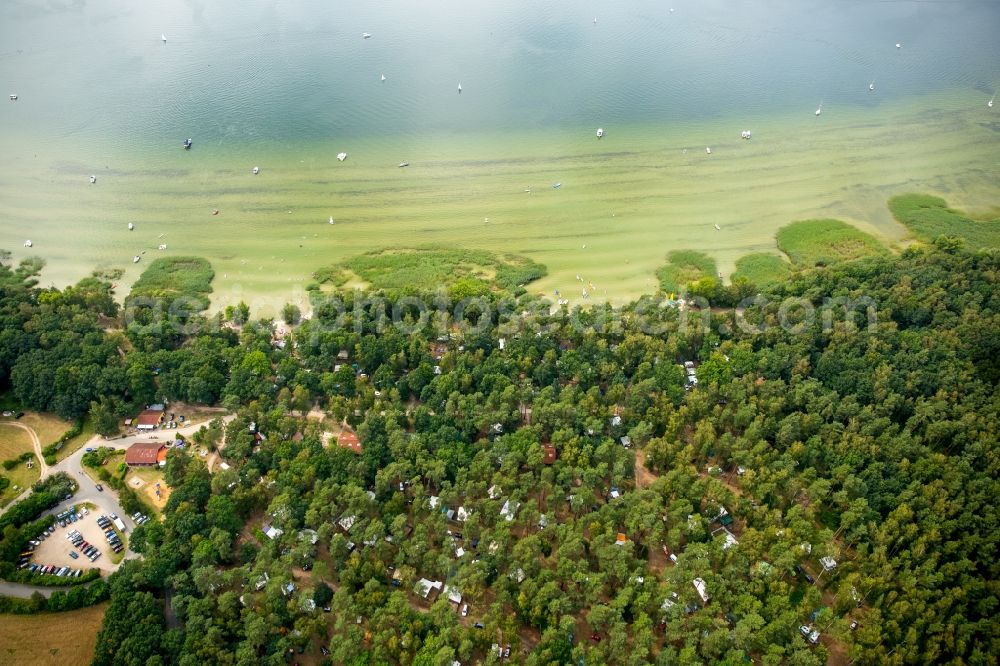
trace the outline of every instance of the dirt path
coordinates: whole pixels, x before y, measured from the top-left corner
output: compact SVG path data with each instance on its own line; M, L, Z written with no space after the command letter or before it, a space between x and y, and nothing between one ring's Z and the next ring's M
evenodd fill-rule
M644 450L637 450L636 455L635 477L636 489L640 490L651 486L659 477L648 470L645 464L646 456Z

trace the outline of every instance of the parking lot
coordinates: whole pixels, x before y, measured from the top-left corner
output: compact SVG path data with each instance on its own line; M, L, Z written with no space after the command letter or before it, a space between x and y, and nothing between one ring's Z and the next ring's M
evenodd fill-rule
M97 524L97 513L90 511L88 515L84 516L76 522L61 528L58 523L54 524L55 533L44 540L35 550L30 562L45 565L67 566L86 571L96 566L107 571L112 551L102 529ZM65 537L72 530L80 532L84 539L98 548L102 553L93 563L84 555ZM74 559L68 554L72 551L77 553L79 559Z

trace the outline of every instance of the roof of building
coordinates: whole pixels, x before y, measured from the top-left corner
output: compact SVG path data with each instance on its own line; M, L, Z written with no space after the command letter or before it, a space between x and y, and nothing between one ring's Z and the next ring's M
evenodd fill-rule
M158 425L163 415L163 410L147 409L139 414L135 422L137 426L154 426Z
M350 449L356 453L360 454L362 450L360 441L356 433L352 430L348 429L344 429L338 437L338 446Z
M161 458L165 460L166 454L166 448L164 444L159 442L142 442L131 445L126 451L125 459L126 465L152 465L157 463Z
M550 445L543 445L543 449L544 453L543 462L544 464L549 465L554 464L557 458L557 451L554 446Z

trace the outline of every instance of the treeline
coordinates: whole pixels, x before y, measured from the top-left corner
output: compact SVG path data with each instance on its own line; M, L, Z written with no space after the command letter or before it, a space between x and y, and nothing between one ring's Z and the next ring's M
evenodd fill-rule
M129 331L124 361L138 367L136 386L157 395L203 395L239 411L224 433L227 468L210 475L197 455L172 448L164 471L171 490L162 521L136 527L131 544L144 558L126 563L111 579L111 601L95 654L95 664L168 663L285 664L301 650L337 664L495 663L495 642L521 663L696 664L823 664L835 652L858 664L991 663L998 651L998 482L996 385L1000 375L1000 297L995 287L1000 261L995 251L971 253L946 240L936 245L795 274L744 311L682 312L650 296L617 311L608 306L550 312L529 296L491 295L492 312L465 312L471 323L501 311L536 314L496 326L440 329L403 314L413 333L379 325L382 309L371 299L347 295L344 310L318 300L311 316L277 342L271 322L249 321L238 329L211 326L187 336L150 328ZM304 416L314 405L358 432L361 454L325 442L330 428ZM425 601L414 592L421 577L456 587L471 610L465 617L442 595ZM829 297L860 305L825 316L818 310ZM698 386L687 381L683 362L694 363ZM821 632L814 646L801 631L803 625ZM726 300L754 288L741 282Z

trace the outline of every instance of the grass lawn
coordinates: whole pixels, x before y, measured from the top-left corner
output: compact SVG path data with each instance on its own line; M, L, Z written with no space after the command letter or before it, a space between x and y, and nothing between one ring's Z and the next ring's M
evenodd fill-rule
M10 480L10 485L0 495L0 506L4 506L11 501L25 489L38 480L40 475L37 459L33 455L32 460L34 464L30 470L25 462L20 463L11 470L0 469L0 475ZM0 422L0 461L15 458L25 452L33 451L33 446L29 434L22 429Z
M0 664L19 664L71 666L89 664L93 657L97 636L108 602L89 607L60 613L42 613L34 615L0 615L0 632L4 637L0 645Z
M53 414L32 412L26 412L19 422L32 428L38 436L42 448L54 443L68 430L73 426L72 422L64 420Z
M754 253L742 257L736 261L736 271L731 275L732 279L743 278L757 286L762 287L777 283L786 278L791 272L791 265L778 255L767 253Z
M888 251L876 238L842 221L830 219L798 221L783 227L777 232L777 243L779 248L788 255L794 264L805 267L828 264L871 255L884 254Z
M889 199L889 207L894 217L918 238L929 242L941 235L962 237L970 249L976 250L988 247L1000 247L1000 218L976 220L959 211L949 208L944 200L933 196L921 194L906 194Z
M87 441L94 436L95 432L92 420L88 416L83 423L81 433L66 442L60 450L56 454L57 462L61 461L85 445Z
M686 285L705 277L715 277L718 273L715 261L707 255L701 252L689 250L671 252L668 256L668 263L657 271L661 289L667 292L675 292L680 290Z

